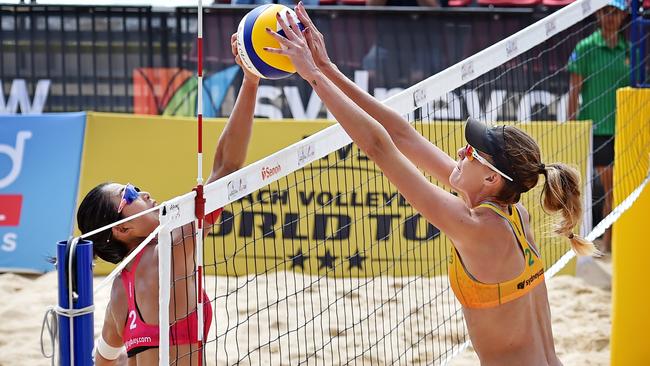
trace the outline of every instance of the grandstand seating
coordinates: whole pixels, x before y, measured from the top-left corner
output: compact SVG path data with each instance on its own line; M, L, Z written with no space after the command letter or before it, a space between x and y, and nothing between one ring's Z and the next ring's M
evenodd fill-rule
M364 6L366 5L366 1L364 0L341 0L340 3L342 5L349 5L360 6Z
M542 3L542 0L478 0L478 5L482 6L505 7L529 7L539 5Z
M472 0L449 0L448 2L448 6L451 7L462 7L470 5L472 2Z
M565 6L575 1L576 0L542 0L542 4L546 6L553 7L560 7Z

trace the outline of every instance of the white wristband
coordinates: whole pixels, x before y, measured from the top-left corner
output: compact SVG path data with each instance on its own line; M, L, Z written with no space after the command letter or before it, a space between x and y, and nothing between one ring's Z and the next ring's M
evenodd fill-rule
M109 360L114 360L118 358L123 351L125 347L114 347L110 345L100 336L96 341L95 352L99 353L104 359Z

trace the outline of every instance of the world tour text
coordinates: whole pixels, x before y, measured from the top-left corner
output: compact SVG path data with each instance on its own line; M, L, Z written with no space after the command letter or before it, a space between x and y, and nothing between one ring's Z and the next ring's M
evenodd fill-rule
M382 214L374 213L368 213L362 218L353 217L345 213L284 212L279 214L273 212L257 211L246 211L238 212L236 217L231 211L224 210L217 225L212 228L210 235L214 237L222 237L233 235L242 238L268 238L273 239L277 237L295 240L348 240L351 236L376 241L385 241L391 239L391 235L400 236L404 239L414 241L425 241L433 239L439 235L440 231L417 214L405 217L395 213Z

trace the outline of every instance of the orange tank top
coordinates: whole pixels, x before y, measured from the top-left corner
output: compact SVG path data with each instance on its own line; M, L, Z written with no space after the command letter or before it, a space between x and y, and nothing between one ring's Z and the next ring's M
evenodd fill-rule
M459 254L452 244L448 270L450 284L458 300L466 308L487 308L497 306L514 300L526 294L544 280L544 266L540 255L536 249L527 241L521 217L515 205L509 205L511 214L504 212L496 206L490 203L483 203L477 207L487 207L508 221L514 233L525 260L525 266L523 272L513 279L498 283L483 283L474 278L465 267Z

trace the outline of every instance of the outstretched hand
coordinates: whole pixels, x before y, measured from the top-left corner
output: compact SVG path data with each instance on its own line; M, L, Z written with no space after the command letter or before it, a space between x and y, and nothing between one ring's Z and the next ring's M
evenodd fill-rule
M277 19L287 37L286 38L267 27L266 31L276 39L280 44L281 48L273 48L265 47L264 50L273 53L284 55L290 58L298 74L307 81L311 81L319 72L305 37L303 33L309 30L301 31L296 22L290 14L287 15L288 22L280 16L278 12Z
M235 58L235 62L240 66L244 73L244 78L253 82L258 83L260 79L259 77L251 72L244 66L242 62L241 57L238 53L237 40L237 33L233 33L231 37L231 49L232 53Z
M300 22L305 26L305 36L307 43L317 67L322 68L329 66L331 62L326 49L323 35L317 29L307 13L302 2L301 2L294 8Z

